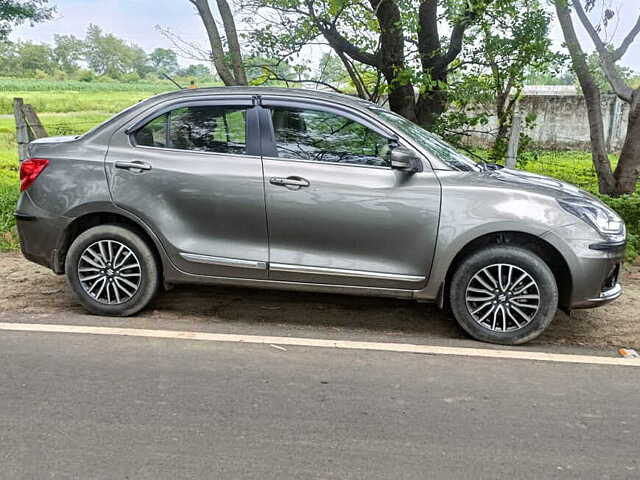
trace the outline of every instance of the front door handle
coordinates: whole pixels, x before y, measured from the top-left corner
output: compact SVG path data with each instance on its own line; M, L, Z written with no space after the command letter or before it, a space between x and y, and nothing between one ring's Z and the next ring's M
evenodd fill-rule
M301 177L295 176L291 176L286 178L280 177L271 177L269 181L273 185L291 187L296 187L300 188L305 187L309 187L310 183L308 180Z
M130 162L122 161L115 161L115 167L120 169L133 170L143 171L147 171L152 169L151 165L147 163L135 161Z

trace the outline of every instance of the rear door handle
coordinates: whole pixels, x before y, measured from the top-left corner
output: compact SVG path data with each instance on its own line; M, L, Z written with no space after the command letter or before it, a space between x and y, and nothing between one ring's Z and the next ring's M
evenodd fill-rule
M283 186L289 186L301 188L310 186L310 182L308 180L301 177L291 176L286 178L280 177L271 177L269 181L272 185Z
M132 170L147 171L152 169L151 165L147 163L135 161L130 162L122 161L115 161L115 167L121 169Z

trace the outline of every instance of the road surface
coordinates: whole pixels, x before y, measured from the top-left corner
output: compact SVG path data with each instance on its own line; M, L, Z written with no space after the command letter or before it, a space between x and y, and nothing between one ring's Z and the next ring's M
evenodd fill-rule
M640 478L640 368L369 351L76 334L2 331L0 337L0 477L10 479L70 478L89 479L302 479L577 478Z

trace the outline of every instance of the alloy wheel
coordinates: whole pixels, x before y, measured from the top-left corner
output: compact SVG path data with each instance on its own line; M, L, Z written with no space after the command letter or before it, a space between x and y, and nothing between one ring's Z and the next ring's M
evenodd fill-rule
M96 301L104 304L115 305L127 302L136 294L140 287L142 276L141 264L133 251L123 243L113 240L100 240L90 245L82 252L78 264L78 277L83 290Z
M475 321L482 327L494 332L505 332L518 330L523 328L533 320L540 306L540 291L538 285L533 277L523 269L514 265L501 263L488 266L481 269L472 277L467 286L465 294L467 309Z

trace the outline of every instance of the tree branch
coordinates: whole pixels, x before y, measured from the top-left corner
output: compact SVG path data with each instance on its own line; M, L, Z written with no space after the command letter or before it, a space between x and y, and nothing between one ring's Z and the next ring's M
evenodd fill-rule
M316 15L313 5L313 0L306 0L306 4L311 18L318 29L326 39L331 47L337 51L341 51L358 62L379 68L381 67L381 62L379 56L365 51L352 44L352 43L339 33L335 25L335 21L331 23L325 22Z
M195 5L202 20L208 35L211 46L213 63L219 76L226 85L236 85L237 83L233 75L225 63L225 54L222 41L218 29L207 0L188 0Z
M636 37L640 32L640 14L635 25L624 39L621 44L614 52L613 57L614 61L618 61L624 56L627 51L629 47L634 41Z
M455 60L460 53L461 52L465 33L468 28L486 9L486 7L494 0L486 0L485 2L469 1L462 17L453 27L447 52L443 59L444 64L447 65Z
M597 51L606 77L615 92L622 100L629 102L632 100L633 89L627 85L622 77L616 69L614 57L600 37L594 26L590 22L579 0L573 0L573 5L579 19L595 45Z
M430 64L429 59L440 54L441 45L438 28L438 0L423 0L420 4L419 9L418 48L423 69L429 68Z
M281 76L268 65L254 65L264 69L269 75L269 80L282 81L286 83L296 83L300 84L305 83L311 83L324 86L338 93L345 93L329 83L320 80L310 79L292 79Z
M235 23L232 12L227 1L228 0L216 0L218 7L224 26L230 54L232 66L237 85L247 85L247 81L245 69L243 65L242 56Z

